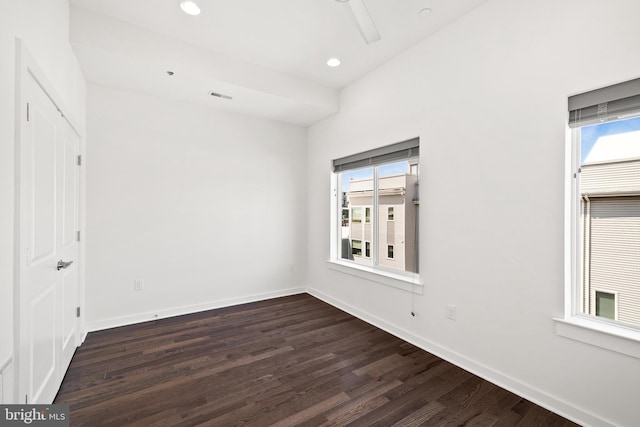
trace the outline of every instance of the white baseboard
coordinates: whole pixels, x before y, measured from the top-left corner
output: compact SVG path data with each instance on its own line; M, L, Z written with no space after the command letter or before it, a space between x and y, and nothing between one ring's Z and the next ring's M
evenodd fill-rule
M80 345L85 341L88 334L88 332L87 328L85 328L81 336Z
M603 427L608 426L612 427L615 425L595 415L573 406L566 402L536 388L527 385L513 378L484 365L476 362L458 353L423 338L411 332L393 325L378 317L343 302L312 288L307 288L307 293L354 316L445 360L488 381L579 424L584 426Z
M103 319L95 321L87 322L87 332L91 332L155 320L210 310L225 307L265 300L286 296L298 294L306 292L305 288L292 288L276 291L220 300L211 301L203 303L170 308L118 317ZM86 332L82 340L86 337Z

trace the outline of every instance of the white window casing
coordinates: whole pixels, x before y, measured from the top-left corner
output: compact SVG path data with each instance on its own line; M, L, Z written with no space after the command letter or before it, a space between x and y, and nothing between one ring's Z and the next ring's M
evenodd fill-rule
M563 316L554 319L558 335L635 357L640 359L640 158L631 156L624 158L600 161L589 159L580 164L581 127L625 119L640 115L640 78L578 95L569 98L569 116L567 132L565 194L565 308ZM597 291L613 294L615 298L615 321L595 316L595 296Z

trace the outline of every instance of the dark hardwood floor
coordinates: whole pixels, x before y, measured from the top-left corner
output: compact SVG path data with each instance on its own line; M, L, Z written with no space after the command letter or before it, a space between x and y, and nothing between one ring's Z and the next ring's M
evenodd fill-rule
M71 426L148 426L233 426L238 425L261 426L318 426L341 425L378 426L567 426L575 424L473 375L387 333L306 294L297 295L91 333L76 352L55 402L71 404Z

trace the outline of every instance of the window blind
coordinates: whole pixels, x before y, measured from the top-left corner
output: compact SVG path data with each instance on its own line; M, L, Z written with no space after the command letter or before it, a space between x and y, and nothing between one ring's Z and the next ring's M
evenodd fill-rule
M339 172L385 163L413 158L419 156L419 138L414 138L409 140L378 148L364 152L348 156L333 160L333 168L334 172Z
M569 119L569 127L574 128L614 120L640 115L640 78L595 90L569 97L568 101Z

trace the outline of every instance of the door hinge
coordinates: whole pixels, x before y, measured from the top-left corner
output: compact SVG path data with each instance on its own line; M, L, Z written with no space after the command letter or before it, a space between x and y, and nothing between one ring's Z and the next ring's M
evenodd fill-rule
M77 157L77 165L80 166L82 165L82 157L83 156L79 155Z
M28 102L27 101L26 108L26 121L29 122L30 120L30 107Z
M79 243L80 242L81 234L81 233L78 229L76 239Z
M80 317L81 309L79 306L77 307L76 308L76 317L78 318Z
M28 404L28 395L25 394L25 405Z

